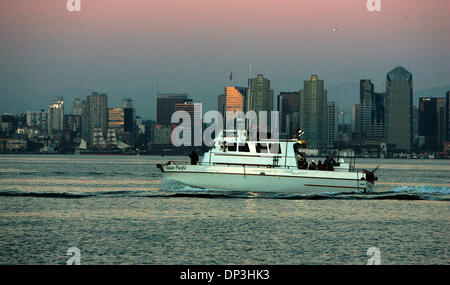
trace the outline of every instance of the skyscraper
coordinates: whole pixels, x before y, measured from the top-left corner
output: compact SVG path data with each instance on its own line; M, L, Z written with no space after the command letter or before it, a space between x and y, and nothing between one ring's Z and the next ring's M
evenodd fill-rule
M445 141L448 142L450 142L450 91L448 91L446 92L445 103L445 121L446 121L445 125L446 131L446 137Z
M124 98L122 101L122 106L124 114L124 131L123 129L124 135L124 142L129 145L134 145L135 143L137 130L136 121L136 111L134 107L133 108L133 103L131 98Z
M352 106L351 115L351 130L355 139L358 140L358 136L360 131L360 104L356 104Z
M64 101L63 97L56 97L51 104L48 109L48 133L50 134L54 134L62 132L64 128Z
M82 115L82 100L79 98L74 98L73 101L72 111L72 115Z
M303 137L308 141L308 147L322 149L326 146L328 109L327 100L327 92L324 88L324 80L319 80L317 75L312 75L310 80L304 80L304 88L301 92L300 99L300 128L305 131Z
M426 97L422 98L419 98L419 136L423 137L424 141L424 151L441 151L445 141L445 133L446 129L445 118L445 106L446 102L445 98L439 98Z
M337 102L331 101L329 101L327 105L328 107L327 118L328 122L327 123L327 134L326 147L329 148L334 148L336 144L338 132L339 114L339 108Z
M419 98L419 136L424 137L424 150L429 151L435 151L437 147L438 143L437 142L438 138L437 121L438 120L437 113L437 105L436 98L427 97L425 98Z
M218 97L218 111L222 116L222 117L224 116L225 104L225 94L220 94Z
M131 98L126 98L122 100L122 107L116 108L108 108L108 128L114 130L117 140L121 141L129 145L134 145L135 140L136 136L136 114Z
M95 129L99 130L101 134L105 138L107 133L108 121L108 109L107 94L100 94L97 92L93 92L92 94L87 96L87 100L83 104L82 121L83 137L89 145L93 145L94 131Z
M225 92L224 109L225 113L228 111L241 111L245 112L246 110L246 106L245 102L247 98L248 90L249 89L245 87L229 86L225 88Z
M38 130L47 132L48 130L48 123L47 125L48 118L48 114L49 113L44 110L40 110L42 111L27 111L26 114L26 119L27 125L29 128L38 129Z
M239 111L246 112L246 104L248 92L248 88L244 87L230 86L226 87L225 86L224 113L224 128L228 128L227 124L227 120L226 113L229 112L235 112ZM234 128L238 127L235 124Z
M436 98L437 117L437 121L438 147L438 151L442 151L446 140L446 109L445 111L446 105L446 98Z
M376 141L379 142L384 141L384 93L378 93L374 92L374 86L369 79L360 80L360 98L359 137L364 143Z
M190 125L184 125L183 132L183 136L189 132L191 137L191 146L202 146L202 104L198 102L185 102L183 103L175 103L175 111L186 111L190 116ZM194 136L198 135L198 137Z
M386 81L385 118L385 134L387 143L395 146L396 150L411 151L413 137L412 135L413 131L412 114L413 106L412 102L413 98L413 81L412 74L402 67L398 66L388 73L387 72Z
M279 118L280 126L280 133L286 133L287 137L291 137L293 133L291 133L290 127L288 130L287 116L294 113L299 111L299 106L300 94L299 90L294 92L280 92L277 99L277 109L279 112L280 120ZM292 121L292 116L288 118Z
M246 111L252 110L255 111L258 116L258 122L260 121L259 114L260 111L267 111L267 120L268 132L271 124L271 111L274 111L273 104L274 91L270 87L270 80L266 78L262 74L258 74L256 78L251 78L248 80L249 86L246 103L247 106Z
M168 93L164 94L157 94L157 124L165 125L166 126L171 125L171 119L172 115L175 111L175 104L177 103L192 102L192 99L188 99L187 94L177 94Z

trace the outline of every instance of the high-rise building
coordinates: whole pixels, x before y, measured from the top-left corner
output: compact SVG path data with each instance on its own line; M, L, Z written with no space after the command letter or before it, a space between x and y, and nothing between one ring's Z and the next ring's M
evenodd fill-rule
M277 99L277 109L279 113L280 132L285 133L287 137L292 137L293 133L290 127L291 124L286 123L288 119L292 120L294 116L286 117L289 115L299 111L300 105L299 107L300 101L300 94L299 90L294 92L280 92ZM288 126L289 125L289 129Z
M437 147L437 117L436 98L426 97L428 98L420 98L419 101L419 136L424 137L424 150L431 150L435 151Z
M220 94L218 97L218 109L217 109L218 111L222 116L223 117L225 113L225 94Z
M336 145L338 133L339 113L339 108L337 102L331 101L328 102L327 125L327 134L326 147L329 148L334 148Z
M413 81L412 74L404 68L399 66L387 73L386 80L385 118L385 134L387 143L395 146L396 150L411 151L412 147L413 134L413 127L412 116L413 106L412 102L413 96Z
M122 107L124 111L124 142L129 145L134 145L135 143L136 138L137 134L136 115L136 111L133 105L132 99L128 98L124 98L122 102Z
M417 106L413 106L413 110L412 114L413 118L412 120L413 124L413 141L419 139L419 109Z
M51 134L61 133L63 131L64 127L64 101L63 97L56 97L51 104L48 109L48 123L47 121L48 129L48 133Z
M446 120L446 98L436 98L437 118L437 123L438 151L442 151L444 146L444 144L446 141L446 127L447 129Z
M445 103L445 122L446 133L445 137L446 137L445 141L448 142L450 142L450 91L448 91L446 92Z
M445 140L445 133L446 129L445 118L445 98L439 98L425 97L419 99L419 136L423 137L424 141L424 151L441 151L443 147Z
M79 98L74 98L73 101L72 111L72 115L82 115L82 100Z
M175 103L175 111L185 111L189 114L190 118L190 125L184 124L183 135L189 132L191 137L191 146L201 146L203 138L202 135L202 104L198 102L186 102L182 103ZM196 134L200 137L195 137Z
M224 109L224 115L223 120L224 128L231 128L227 125L227 121L226 112L236 112L240 111L245 112L247 111L246 106L247 97L248 93L248 88L245 87L229 86L225 87ZM234 128L238 127L235 124Z
M122 107L116 108L108 108L108 128L114 131L117 140L123 142L128 145L134 145L136 137L136 114L131 98L127 98L122 100Z
M122 108L109 108L108 111L108 129L112 129L115 133L116 137L117 140L125 142L124 141L124 134L125 118L124 109Z
M155 143L160 144L171 144L171 134L172 130L171 126L167 126L159 124L155 124L157 125L153 125L152 132L153 140L151 140Z
M3 113L0 117L0 135L8 137L12 137L14 135L20 124L19 122L19 118L20 117L15 114L7 113Z
M356 104L352 106L351 115L351 132L352 132L354 137L357 141L358 137L358 135L360 131L360 104Z
M71 115L64 115L64 130L66 130L77 133L81 133L81 116L79 115L75 115L69 114Z
M324 80L319 80L317 75L312 75L310 80L304 80L304 88L301 92L300 97L300 128L305 131L303 137L308 141L308 147L319 149L323 149L326 145L327 131L328 105L327 104L327 92L324 88Z
M285 137L288 138L293 138L296 133L296 131L299 127L300 121L300 115L299 111L297 111L286 115L285 127L286 129ZM281 135L280 138L282 138Z
M168 126L171 125L171 119L172 115L175 111L175 104L177 103L192 102L192 99L188 99L188 94L157 94L157 124Z
M260 119L259 114L260 111L267 111L267 124L268 130L270 133L271 119L271 113L274 109L273 107L274 91L270 87L270 80L266 78L262 74L258 74L256 78L249 78L248 83L249 87L246 100L246 104L247 108L244 107L245 112L250 110L255 111L258 116L258 123L260 123Z
M374 92L374 86L369 79L360 80L360 103L359 132L358 137L363 143L374 142L374 141L379 142L384 141L384 93L378 93Z
M129 109L133 108L133 102L131 98L126 98L122 99L122 108L129 108Z
M44 110L40 110L42 111L27 111L26 114L26 119L27 125L29 128L38 129L38 130L47 132L48 130L47 119L48 113Z
M225 88L225 92L224 109L225 113L228 111L241 111L245 112L246 110L246 106L245 102L247 98L248 90L249 89L245 87L229 86Z
M105 139L107 134L108 122L108 109L107 94L100 94L97 92L93 92L92 94L87 96L86 102L83 102L82 121L83 137L89 145L93 145L94 139L94 130L97 136L102 135Z

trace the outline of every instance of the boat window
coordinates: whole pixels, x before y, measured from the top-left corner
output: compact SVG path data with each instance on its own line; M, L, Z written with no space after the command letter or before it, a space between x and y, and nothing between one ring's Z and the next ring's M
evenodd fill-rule
M275 154L281 154L281 148L279 143L272 143L270 144L269 145L269 152Z
M236 145L235 143L227 143L227 150L230 151L235 151L237 150Z
M250 151L249 147L247 143L243 144L239 144L238 148L239 150L239 152L250 152Z
M265 143L257 143L256 148L256 152L259 153L268 153L267 146L267 144Z

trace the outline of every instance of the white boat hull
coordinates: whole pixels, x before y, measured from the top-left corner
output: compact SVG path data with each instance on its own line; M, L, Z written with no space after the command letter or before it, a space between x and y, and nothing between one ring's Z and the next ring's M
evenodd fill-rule
M190 186L214 190L238 191L251 192L266 192L295 193L308 194L326 192L373 192L373 184L365 180L359 172L345 172L291 169L283 169L260 167L226 166L178 165L160 165L165 181L172 181Z

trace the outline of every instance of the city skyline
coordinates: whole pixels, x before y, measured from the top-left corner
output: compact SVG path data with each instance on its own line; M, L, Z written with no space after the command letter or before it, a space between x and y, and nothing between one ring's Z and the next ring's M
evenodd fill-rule
M1 51L0 81L3 87L0 113L10 111L15 113L46 108L45 102L62 95L67 99L84 96L93 90L100 90L109 94L112 105L119 105L122 97L133 97L138 113L146 119L155 119L156 92L188 93L194 100L204 102L204 110L215 109L217 96L222 93L232 70L234 85L243 86L248 78L249 61L253 63L254 76L260 72L271 80L275 95L283 91L301 90L303 80L315 73L323 79L331 100L337 101L330 89L351 82L357 84L361 78L371 78L376 91L384 90L384 74L399 64L415 75L414 91L448 85L449 57L447 5L444 1L382 1L382 12L367 12L365 1L348 0L337 3L328 0L320 1L196 1L194 6L182 1L84 1L81 12L67 12L64 3L56 4L50 1L20 1L5 2L0 3L0 37L4 39ZM354 92L347 99L357 103L359 92ZM316 11L320 11L322 17L314 17ZM71 108L71 99L65 107Z

